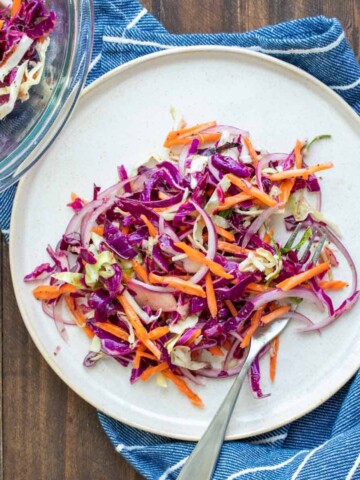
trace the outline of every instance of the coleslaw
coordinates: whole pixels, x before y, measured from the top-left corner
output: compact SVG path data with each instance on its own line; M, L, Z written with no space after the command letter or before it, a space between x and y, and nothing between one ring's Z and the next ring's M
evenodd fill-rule
M42 302L43 310L54 322L64 340L69 337L65 325L78 325L90 339L89 352L83 362L87 368L110 356L124 367L131 366L130 382L145 381L154 377L161 388L171 381L195 406L203 407L202 401L188 384L203 385L203 377L226 378L237 374L242 367L252 335L265 324L280 318L290 318L303 324L302 331L308 332L325 328L354 306L360 293L357 289L357 273L350 254L340 240L336 228L321 212L321 191L317 173L334 167L330 162L307 165L312 142L297 141L291 153L268 153L255 148L247 131L214 122L208 122L188 128L182 123L167 135L164 145L167 150L164 158L152 157L130 176L124 166L118 168L119 181L104 191L95 185L92 200L88 202L73 193L70 206L74 214L56 248L47 247L52 263L43 263L24 278L27 282L49 280L33 289L34 297ZM255 360L249 372L250 387L258 399L265 396L261 390L259 359L269 353L269 373L271 380L275 379L279 341L277 337ZM295 230L300 236L294 247L287 247L272 224L275 217L283 219L287 231ZM294 309L300 302L310 302L323 313L323 320L317 324ZM309 239L314 246L325 234L327 239L319 260L314 264L310 259ZM348 264L352 274L351 285L335 276L340 257ZM330 295L335 290L344 292L344 300L336 307Z

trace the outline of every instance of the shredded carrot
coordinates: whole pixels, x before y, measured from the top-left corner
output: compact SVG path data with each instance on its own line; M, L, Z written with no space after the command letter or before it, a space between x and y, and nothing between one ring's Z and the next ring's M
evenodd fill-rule
M165 362L163 362L159 364L158 365L149 367L141 374L140 379L143 381L147 381L150 377L156 373L162 372L168 368L168 364Z
M101 329L125 341L128 341L129 335L120 327L116 325L110 323L96 322L95 325L96 326Z
M208 349L210 353L214 356L224 356L224 353L221 348L217 346L213 346Z
M189 135L193 135L201 132L209 128L211 128L217 125L216 121L212 121L201 124L200 124L190 127L177 130L170 131L165 141L164 146L168 146L166 144L167 140L172 140L176 138L181 138Z
M124 296L125 295L120 295L116 297L119 302L122 306L127 317L129 321L133 327L136 335L143 344L154 354L156 358L160 359L161 353L157 346L150 340L148 339L147 332L145 328L141 322L140 319L133 308Z
M276 338L272 340L271 344L270 355L270 378L272 382L274 382L276 374L276 370L277 360L279 345L279 336L276 337Z
M201 329L196 329L198 330L195 330L186 342L185 345L188 346L192 344L201 334L202 333Z
M243 139L249 154L252 160L254 166L256 166L258 163L258 157L256 152L249 137L244 136Z
M210 313L213 318L215 318L218 312L218 310L215 292L213 283L211 278L211 274L212 273L208 272L205 279L207 302Z
M296 169L301 169L302 167L302 155L301 151L303 146L301 142L298 139L295 146L294 154L295 152L295 165Z
M261 293L272 290L274 289L271 287L269 287L264 284L257 284L253 282L251 282L246 286L246 290L247 292L256 293Z
M275 320L281 317L287 313L290 309L290 306L283 306L273 310L273 311L265 315L261 318L262 323L267 324L274 320Z
M244 193L240 193L232 196L226 197L223 203L218 206L217 209L219 211L227 210L240 203L244 202L253 198L252 196Z
M167 141L165 146L168 148L178 145L186 145L191 143L194 139L198 139L201 144L206 143L214 142L218 141L221 137L221 133L206 133L202 134L198 133L199 134L196 134L184 137L176 138L172 140Z
M165 284L177 290L187 294L192 295L198 296L202 298L206 298L205 292L202 287L189 281L183 279L178 277L166 276L161 276L151 273L150 272L149 279L151 283L156 283Z
M348 283L343 281L337 280L334 280L330 281L320 281L319 284L320 288L324 289L325 290L339 290L344 288L348 286Z
M158 232L156 228L149 220L145 215L140 215L141 220L144 222L147 227L149 231L150 236L154 238L158 236Z
M76 289L73 285L65 284L60 287L55 285L41 285L35 288L33 292L34 297L38 300L52 300L57 298L65 293L72 293L76 291Z
M228 339L223 343L223 347L227 350L229 350L231 347L231 343L229 339Z
M221 265L209 259L201 252L191 247L183 242L178 242L174 245L186 253L188 257L192 259L209 267L210 270L216 275L223 278L228 279L232 279L234 275L227 273Z
M280 190L279 201L283 206L285 206L290 196L293 187L295 183L295 178L289 178L282 181L280 186Z
M268 174L266 175L270 180L275 181L279 181L290 178L296 177L301 177L307 179L309 175L317 172L333 168L333 165L330 161L325 163L316 165L305 168L287 170L285 171L272 174Z
M184 393L188 398L194 405L199 407L202 408L205 406L199 396L194 393L182 379L178 377L172 372L168 369L163 371L163 374L176 385L180 392Z
M232 301L230 300L225 300L224 302L228 309L234 318L235 317L236 317L238 312L237 311Z
M251 252L251 250L223 241L218 241L218 250L220 250L229 253L235 253L242 254L246 255Z
M121 228L121 232L123 235L127 235L129 233L130 227L128 226L124 226Z
M284 291L288 291L306 281L326 271L330 268L330 262L325 262L321 264L316 266L315 266L308 270L304 272L298 274L292 277L288 278L277 284L277 288L279 288Z
M148 335L149 339L154 340L156 340L170 332L169 327L165 326L161 327L160 327L153 329L155 330L150 331Z
M134 259L131 260L133 269L138 276L143 282L148 283L149 283L148 276L146 271L145 268Z
M83 330L87 336L88 338L92 339L95 335L91 329L88 325L85 325L83 328Z
M96 226L91 229L92 232L98 234L96 235L103 236L104 234L104 225L98 225L100 226Z
M246 333L241 343L241 348L246 348L249 344L252 336L258 327L259 326L262 313L265 307L265 305L256 310L255 313L252 315L250 327Z
M4 21L2 20L0 20L0 28L1 30L4 24Z
M145 348L146 348L144 344L140 344L137 348L134 360L133 359L133 364L134 368L139 368L142 355L143 352L144 354Z
M277 205L276 200L272 197L249 183L238 177L233 174L228 174L227 176L231 183L232 183L247 194L252 196L252 197L256 198L269 207L273 207Z
M80 308L76 308L75 300L70 296L65 296L65 301L78 326L82 327L86 324L86 320L85 316L81 310Z
M264 242L268 244L270 243L272 238L274 234L274 232L271 228L269 231L267 230L264 235L263 240Z
M71 194L71 200L74 201L78 198L78 195L73 192Z
M226 230L225 229L218 226L215 226L215 229L218 234L224 238L231 242L233 242L235 241L235 237L233 233Z
M11 12L10 14L11 18L14 18L18 12L21 6L21 0L13 0L12 6L11 8Z

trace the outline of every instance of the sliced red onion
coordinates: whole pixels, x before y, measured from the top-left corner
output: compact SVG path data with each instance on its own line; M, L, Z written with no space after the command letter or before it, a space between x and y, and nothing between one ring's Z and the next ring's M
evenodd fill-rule
M80 212L74 214L67 227L65 233L65 235L70 235L74 233L80 232L81 223L83 219L88 213L93 211L103 204L103 201L100 199L90 202L83 207Z
M173 294L174 290L167 287L160 287L144 284L146 283L131 279L128 284L130 290L134 292L136 296L136 301L142 306L148 306L151 310L155 311L160 309L164 312L172 312L177 311L177 302Z
M42 308L45 314L51 318L54 319L54 303L50 303L47 301L42 301L41 304L42 304Z
M83 219L81 226L81 239L83 246L87 247L89 245L91 236L91 231L95 224L96 219L103 213L107 211L116 202L116 198L112 198L106 201L105 201L86 218Z
M58 331L63 340L67 343L69 339L69 337L67 331L65 327L65 323L63 315L63 298L60 298L56 304L54 306L54 311L53 309L55 325Z
M122 193L121 190L123 190L124 186L130 183L131 182L136 182L140 177L144 177L144 181L145 180L145 176L137 176L129 178L122 180L111 186L102 192L98 194L98 199L106 199L111 197L109 196L113 196L116 192L116 194Z
M181 372L184 376L185 377L195 384L199 386L205 386L205 385L197 376L193 375L190 371L185 368L180 367L180 370Z
M271 394L263 394L260 384L260 369L259 360L260 354L259 354L252 363L248 372L248 376L250 387L253 392L257 398L265 398L269 396Z
M320 226L326 233L328 240L335 245L345 258L349 265L351 272L352 276L352 280L351 295L355 293L357 289L357 284L358 280L357 273L354 262L349 252L340 240L329 228L325 226Z
M229 367L229 365L230 361L234 358L234 353L237 348L242 340L236 339L235 338L231 346L226 355L224 362L224 367L223 367L226 371Z
M160 214L159 219L159 234L161 235L165 234L165 221L164 219Z
M217 251L217 247L218 239L214 224L211 219L209 215L196 203L192 201L190 202L196 209L202 217L204 221L208 231L208 250L206 258L213 260L215 256ZM196 274L191 277L189 281L196 284L200 282L204 278L208 271L208 267L203 265Z
M52 266L48 263L42 263L37 267L29 274L24 277L24 282L31 282L37 280L43 280L47 278L56 271L56 266Z
M300 330L298 331L304 332L308 332L321 329L327 327L333 323L342 315L346 312L351 310L354 306L358 300L360 295L360 291L357 291L343 301L341 305L336 309L333 315L329 316L321 321L321 322Z
M247 231L242 241L241 247L245 248L251 239L252 236L257 233L260 228L269 217L273 214L277 212L279 208L278 206L274 206L266 209L255 219L247 230Z

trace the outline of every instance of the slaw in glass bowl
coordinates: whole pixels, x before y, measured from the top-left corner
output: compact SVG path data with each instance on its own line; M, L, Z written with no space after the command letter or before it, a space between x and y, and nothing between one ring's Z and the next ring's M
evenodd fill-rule
M92 0L49 0L45 3L49 11L54 11L56 15L56 21L46 56L44 72L40 83L32 88L30 92L30 99L24 103L18 102L12 112L0 122L0 191L4 190L18 181L27 170L38 161L56 138L68 119L75 105L85 81L91 56L93 32L93 9Z

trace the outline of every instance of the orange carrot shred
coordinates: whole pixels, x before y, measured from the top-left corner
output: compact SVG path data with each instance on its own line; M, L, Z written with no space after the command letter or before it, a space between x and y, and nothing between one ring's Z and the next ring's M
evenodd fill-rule
M230 300L225 300L224 302L230 312L233 317L236 317L238 312L237 311L232 301Z
M280 186L280 190L279 201L283 206L285 206L290 196L293 187L295 183L295 178L289 178L284 180L283 180Z
M75 301L72 297L68 296L65 296L65 301L78 326L82 327L86 324L86 320L85 316L79 307L77 309L76 306Z
M18 12L21 6L21 0L13 0L12 6L11 8L11 12L10 14L11 18L14 18Z
M166 144L167 140L172 140L176 138L180 138L188 136L192 134L194 134L199 133L209 128L216 126L216 121L212 121L196 125L192 127L189 127L177 130L170 131L167 137L164 146L168 146Z
M348 286L348 283L343 281L337 280L333 280L331 281L320 281L319 284L320 288L324 289L325 290L339 290Z
M219 211L226 210L240 203L244 202L253 198L251 195L243 193L242 193L231 196L227 197L226 197L223 203L218 206L217 209Z
M155 366L149 367L141 374L140 379L143 381L147 381L150 377L156 373L162 372L168 368L168 364L165 362L163 362Z
M215 292L210 272L209 271L206 275L205 280L207 299L208 306L210 313L213 318L215 318L218 312L218 310Z
M284 291L288 291L306 281L326 271L330 268L330 262L325 262L313 267L306 271L293 276L284 280L278 284L277 283L277 287Z
M173 288L188 294L198 296L202 298L206 298L206 294L202 287L189 281L187 281L177 277L167 276L161 276L151 273L150 272L149 279L151 283L157 283L164 284L168 285Z
M224 238L231 242L233 242L235 241L235 237L233 233L231 232L229 232L223 228L216 226L215 225L215 229L218 234Z
M290 306L283 306L275 309L271 312L261 318L262 323L267 324L274 320L275 320L281 317L287 313L290 309Z
M83 329L83 330L88 337L88 338L92 339L95 335L91 329L88 325L85 325Z
M301 142L298 139L295 146L295 152L294 150L295 156L295 167L298 169L302 168L302 152L301 154L302 146L303 146Z
M185 381L180 378L168 369L163 371L163 374L168 378L176 385L180 392L184 393L188 398L194 405L199 407L202 408L205 406L199 396L192 391L185 382Z
M157 237L158 233L157 229L156 228L149 220L145 215L140 215L141 220L144 222L147 227L149 231L150 236L154 238Z
M258 163L258 157L256 152L249 137L244 136L243 139L249 154L252 160L254 166L256 166Z
M218 250L220 250L229 253L237 253L246 255L251 252L251 250L223 241L218 241Z
M270 355L270 378L272 382L274 382L276 374L276 369L277 361L279 346L279 336L276 337L276 338L272 340L271 344Z
M185 345L188 346L192 344L201 334L201 329L196 329L186 342Z
M109 323L101 322L97 322L96 321L95 326L125 341L128 341L129 335L120 327L116 325Z
M104 234L104 225L98 225L100 226L96 226L91 229L92 232L98 234L96 235L103 236Z
M213 346L208 349L210 353L214 356L224 356L224 353L221 348L217 346Z
M136 352L135 357L133 361L133 364L134 368L139 368L141 359L141 354L144 353L145 349L146 348L144 344L140 344L137 349Z
M246 333L243 340L242 339L241 348L246 348L249 344L252 336L259 325L262 313L265 307L265 305L256 310L255 312L252 316L251 318L251 322L250 327Z
M161 327L159 327L149 332L148 337L148 338L152 340L156 340L162 337L168 333L170 332L169 327L165 326Z
M228 174L227 176L231 183L235 185L244 192L259 200L266 205L270 207L273 207L277 205L277 203L275 199L261 190L233 174Z
M186 253L188 257L192 259L209 267L210 270L216 275L226 279L232 279L234 275L227 273L221 265L209 259L201 252L191 247L183 242L178 242L174 244L178 248L182 250Z
M294 169L288 170L281 172L266 175L270 180L275 181L280 181L285 179L297 177L301 177L307 179L309 175L317 172L333 168L333 164L330 162L326 162L326 163L314 165L306 168Z
M132 259L132 266L135 272L142 281L146 283L149 283L148 276L146 271L144 267L138 263L135 259Z
M41 285L35 288L33 292L34 297L38 300L50 300L55 299L65 293L72 293L76 291L76 287L70 284L66 284L60 287L55 285Z

